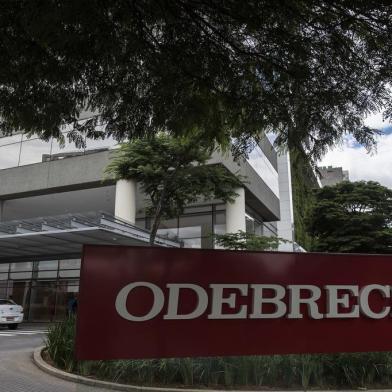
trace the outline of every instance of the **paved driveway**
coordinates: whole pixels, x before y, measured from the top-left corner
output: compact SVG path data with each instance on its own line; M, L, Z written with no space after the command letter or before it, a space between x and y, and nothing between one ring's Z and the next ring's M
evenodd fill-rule
M45 327L37 325L23 325L16 331L9 331L0 327L0 392L91 392L95 391L100 392L108 391L107 389L95 388L77 384L56 378L45 373L36 367L31 358L33 350L37 347L43 345Z

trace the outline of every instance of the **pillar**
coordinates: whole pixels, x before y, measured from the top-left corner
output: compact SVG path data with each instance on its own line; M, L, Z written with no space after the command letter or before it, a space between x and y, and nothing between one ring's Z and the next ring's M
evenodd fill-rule
M234 191L238 194L233 203L226 202L226 233L235 233L241 230L245 232L246 231L245 208L245 188L239 188Z
M118 180L116 184L115 205L115 216L122 219L127 221L132 224L135 224L136 218L136 181L132 180Z

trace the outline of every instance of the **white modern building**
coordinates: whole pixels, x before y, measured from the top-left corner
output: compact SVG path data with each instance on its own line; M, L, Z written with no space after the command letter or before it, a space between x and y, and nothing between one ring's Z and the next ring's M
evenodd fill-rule
M279 250L284 251L295 251L294 222L293 200L292 189L290 155L288 153L278 155L279 190L280 208L280 219L277 223L277 232L279 237L284 239L289 242L279 244Z
M145 198L137 184L131 181L115 181L104 176L104 171L116 146L116 142L110 139L95 141L87 140L87 148L79 149L69 142L65 133L66 144L62 149L55 139L47 142L20 134L0 138L0 297L11 296L26 309L26 318L33 321L62 319L66 312L66 305L69 297L78 291L80 259L83 244L148 245L150 219L145 213ZM188 207L183 215L162 223L158 233L157 244L164 246L176 246L206 248L214 247L212 234L242 230L258 234L279 236L292 240L293 225L290 180L290 166L287 157L279 157L267 139L258 144L247 160L238 163L230 156L215 154L208 164L220 164L233 173L238 172L248 179L242 188L238 189L238 196L234 204L223 203L219 200L204 201Z

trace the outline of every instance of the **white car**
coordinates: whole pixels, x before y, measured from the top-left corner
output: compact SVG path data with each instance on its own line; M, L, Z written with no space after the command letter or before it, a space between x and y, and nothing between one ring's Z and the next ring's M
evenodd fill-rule
M9 329L17 329L18 325L23 321L23 307L17 304L13 301L9 299L0 299L0 325L7 325Z

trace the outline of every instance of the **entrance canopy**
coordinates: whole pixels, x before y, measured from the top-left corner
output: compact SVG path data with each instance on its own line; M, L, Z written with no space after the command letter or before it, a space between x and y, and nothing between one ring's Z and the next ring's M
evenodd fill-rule
M72 214L7 222L0 223L0 263L37 260L48 260L54 258L80 258L83 244L106 245L146 246L149 242L149 232L128 223L109 214L103 213L90 213L86 214ZM180 247L179 242L157 236L155 245L166 247Z

